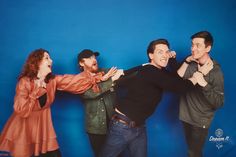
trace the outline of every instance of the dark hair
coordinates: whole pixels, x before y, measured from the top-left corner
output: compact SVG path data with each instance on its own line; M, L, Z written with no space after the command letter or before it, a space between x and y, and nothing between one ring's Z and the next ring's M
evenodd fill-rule
M82 50L82 51L78 53L77 59L79 67L81 72L85 70L84 69L82 66L81 67L79 63L82 62L84 62L84 60L82 59L86 58L90 58L92 56L99 56L99 52L95 52L89 49L86 49Z
M45 52L49 54L50 53L46 50L41 48L39 49L37 49L31 52L28 57L23 67L23 69L18 78L19 81L22 77L29 77L31 81L32 80L37 78L38 70L39 70L39 66L44 56L44 54ZM50 73L46 76L45 81L47 84L50 79L56 77L51 73Z
M203 38L204 40L205 45L206 47L209 46L213 46L213 38L210 32L206 31L201 31L199 32L198 32L192 35L191 38L191 39L198 38Z
M169 47L170 46L168 41L165 39L158 39L156 40L155 40L149 43L149 45L147 49L147 55L150 63L151 61L151 59L149 57L149 53L154 53L155 47L156 45L161 44L167 45L168 49Z

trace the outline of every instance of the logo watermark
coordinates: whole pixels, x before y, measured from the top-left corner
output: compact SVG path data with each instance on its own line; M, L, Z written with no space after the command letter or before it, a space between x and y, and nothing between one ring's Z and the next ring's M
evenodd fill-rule
M224 143L225 143L229 142L230 138L229 136L223 136L224 133L222 129L218 128L215 132L215 136L210 136L209 141L215 143L217 148L219 149L223 148Z

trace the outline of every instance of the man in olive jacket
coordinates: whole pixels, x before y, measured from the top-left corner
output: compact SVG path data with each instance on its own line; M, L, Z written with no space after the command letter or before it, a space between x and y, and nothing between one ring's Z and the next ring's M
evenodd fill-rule
M114 108L116 99L116 95L113 86L115 81L119 79L123 74L123 79L128 77L132 77L135 73L141 66L137 66L133 68L123 71L123 69L117 69L113 66L110 70L108 69L102 69L98 68L98 63L96 58L99 54L98 52L94 52L88 49L85 49L78 54L78 63L81 71L85 71L94 76L103 73L110 74L107 76L113 76L108 79L106 77L105 81L98 83L99 88L99 92L95 92L91 89L87 90L84 94L80 95L82 101L85 106L85 119L86 131L88 134L90 143L92 147L95 156L98 157L101 150L105 142L106 138L107 130L108 130L109 122L114 112ZM119 81L122 82L122 79Z
M91 89L87 90L84 94L80 95L82 99L82 101L85 106L85 119L86 131L88 134L89 140L93 150L95 156L97 157L104 143L106 138L106 134L108 127L109 121L112 115L114 110L115 98L115 94L113 88L112 89L113 82L112 78L110 78L106 81L102 82L98 84L99 88L100 89L98 93L95 92ZM109 69L99 69L98 67L98 63L96 58L99 54L98 52L94 52L88 49L85 49L78 54L78 63L80 67L80 71L87 71L90 75L95 75L102 72L102 73L106 73Z

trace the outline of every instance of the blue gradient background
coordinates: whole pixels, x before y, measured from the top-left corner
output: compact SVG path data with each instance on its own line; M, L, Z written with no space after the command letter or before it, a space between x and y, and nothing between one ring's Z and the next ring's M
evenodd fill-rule
M236 87L235 74L235 49L236 4L234 0L156 0L62 0L0 0L0 68L1 73L0 82L0 131L13 111L13 102L17 77L29 53L36 48L44 48L49 50L54 63L53 68L54 73L59 74L69 73L73 74L78 73L76 58L78 52L85 48L89 48L100 52L99 61L101 67L108 67L115 66L126 69L142 63L147 62L146 48L150 41L159 38L167 38L171 44L171 48L176 51L179 60L190 53L191 35L199 30L207 30L213 33L215 41L211 55L221 64L225 79L225 102L224 107L217 111L209 132L209 136L215 136L215 130L220 127L224 132L224 136L229 136L230 140L224 144L221 149L216 149L216 143L207 141L204 150L205 157L236 157L235 141L236 137L235 112L236 106L235 91ZM147 120L148 134L148 151L149 157L186 157L186 147L181 124L178 119L178 97L172 94L166 93L156 112ZM57 133L61 151L64 157L89 157L93 156L84 127L84 109L77 95L59 92L52 108L52 115L55 129Z

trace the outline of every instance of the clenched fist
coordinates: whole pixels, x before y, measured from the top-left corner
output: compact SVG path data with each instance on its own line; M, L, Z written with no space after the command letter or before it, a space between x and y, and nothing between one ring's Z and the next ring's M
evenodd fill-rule
M199 85L203 87L204 87L208 84L204 78L202 73L198 71L194 73L193 76L196 80Z
M213 68L213 63L211 59L207 59L209 60L203 65L202 66L198 65L198 71L200 71L203 75L207 75Z

